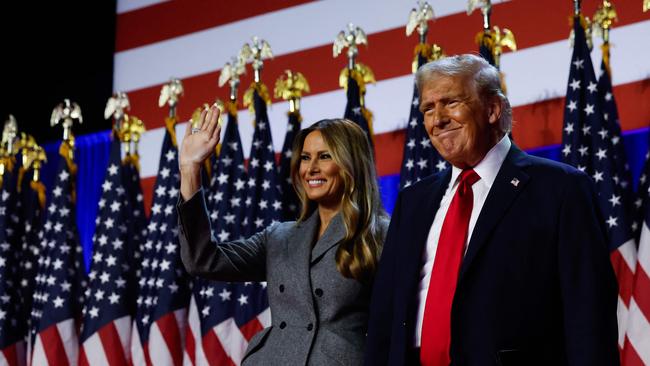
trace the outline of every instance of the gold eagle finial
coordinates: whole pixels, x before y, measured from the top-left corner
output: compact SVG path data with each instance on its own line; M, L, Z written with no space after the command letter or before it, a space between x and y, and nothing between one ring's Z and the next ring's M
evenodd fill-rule
M284 100L288 100L290 104L290 112L294 112L299 111L300 107L299 102L303 94L309 92L310 88L307 80L302 73L289 70L285 70L285 73L278 78L275 85L274 94L276 98L281 98Z

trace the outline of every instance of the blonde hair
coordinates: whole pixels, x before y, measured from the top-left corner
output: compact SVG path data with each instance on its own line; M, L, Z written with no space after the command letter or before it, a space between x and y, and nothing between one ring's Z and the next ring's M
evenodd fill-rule
M340 176L343 183L343 193L341 199L341 213L346 232L345 238L337 249L336 258L337 269L345 277L355 279L362 282L369 282L374 276L383 244L380 219L386 216L382 206L377 183L373 153L366 133L356 124L346 119L324 119L301 131L294 142L291 166L292 184L302 204L299 222L307 219L317 207L316 202L309 200L303 187L299 175L300 159L305 139L311 132L319 131L329 147L333 160L340 168Z

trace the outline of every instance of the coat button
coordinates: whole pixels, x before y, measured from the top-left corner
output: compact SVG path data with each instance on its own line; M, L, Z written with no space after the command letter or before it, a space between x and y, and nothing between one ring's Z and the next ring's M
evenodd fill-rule
M315 291L315 293L318 297L322 297L323 293L323 290L319 288L318 287Z
M285 321L281 322L279 326L281 328L279 329L284 329L286 327L286 323L284 322Z
M313 324L311 323L309 323L307 327L307 330L310 331L313 329Z
M280 285L279 286L279 290L281 293L284 292L285 288L283 284L282 284Z

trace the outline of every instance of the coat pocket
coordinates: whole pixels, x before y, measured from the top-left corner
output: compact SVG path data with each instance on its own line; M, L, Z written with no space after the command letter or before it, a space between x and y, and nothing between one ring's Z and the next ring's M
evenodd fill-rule
M510 349L506 350L501 350L497 351L497 366L530 366L531 364L529 361L526 353L520 350L514 349Z
M362 336L359 336L358 342L352 342L334 332L323 329L322 332L322 338L320 346L320 351L324 356L340 365L350 366L353 365L362 365L363 359L364 347L363 349L364 340Z
M246 359L261 348L262 348L272 328L272 326L265 328L257 333L250 341L247 348L246 352L242 360L242 365Z

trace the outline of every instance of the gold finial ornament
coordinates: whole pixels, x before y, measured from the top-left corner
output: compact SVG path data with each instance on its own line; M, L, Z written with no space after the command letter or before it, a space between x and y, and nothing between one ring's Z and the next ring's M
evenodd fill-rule
M222 69L219 77L218 82L219 88L226 84L228 81L230 85L230 100L235 102L237 95L237 89L240 83L240 76L246 73L245 68L246 62L241 56L233 56L230 62L227 62Z
M56 106L53 110L50 122L52 127L60 123L62 124L64 133L63 140L68 143L72 148L74 145L74 137L71 130L75 120L80 124L83 123L83 120L80 106L77 103L73 102L66 98L63 102Z
M431 45L426 43L426 39L428 31L428 21L435 19L433 8L426 1L418 0L418 9L414 8L410 11L409 18L406 28L406 33L409 37L417 28L419 36L419 43L415 46L414 53L414 58L412 64L412 72L415 73L419 67L419 57L422 56L427 62L437 60L445 56L441 47L436 44Z
M602 4L601 4L596 12L593 17L593 26L595 27L594 32L596 36L602 37L604 42L607 43L609 42L609 31L614 22L618 21L617 13L615 8L611 1L603 0Z
M302 73L289 70L285 70L285 73L276 80L274 94L276 98L281 98L289 101L290 109L289 107L290 112L299 112L300 106L300 100L303 94L311 91L307 80Z
M15 118L13 115L9 115L8 119L5 121L3 130L2 135L1 145L0 149L8 156L14 155L14 146L17 134L17 123Z
M592 22L589 17L585 17L583 14L579 13L576 15L571 15L569 18L569 23L571 27L571 31L569 37L569 42L572 48L574 44L575 35L574 33L573 26L574 20L577 16L580 22L581 27L584 29L586 41L587 45L590 50L593 48L593 40L592 34L593 26Z
M490 20L491 13L492 7L491 0L469 0L468 3L467 14L470 15L475 9L480 9L483 15L483 26L484 30L489 31L491 27Z
M162 87L160 94L158 106L162 108L166 103L169 107L169 116L174 118L176 114L176 110L180 96L182 96L184 92L183 86L181 80L175 78L171 78L169 82Z
M0 141L0 186L2 186L4 173L7 171L12 172L15 160L15 154L14 149L17 132L17 123L13 115L9 115L8 119L5 122L2 134L2 138Z
M333 43L333 57L335 58L342 53L343 49L347 47L348 67L349 70L353 70L354 68L356 58L358 54L358 46L362 44L368 46L367 36L366 35L362 28L351 23L349 23L347 27L347 31L340 31Z
M21 145L22 167L26 169L33 169L34 172L32 180L35 181L39 181L40 177L40 169L43 163L47 161L47 156L43 148L37 144L34 137L25 133L21 133Z
M436 19L435 17L433 9L429 3L422 0L418 0L418 8L413 8L409 14L409 18L406 27L406 35L410 36L414 31L417 28L419 36L420 36L419 40L421 44L425 44L428 30L428 21Z
M498 26L494 26L492 30L485 30L478 33L476 37L476 43L485 45L491 52L495 62L495 65L498 69L500 65L500 56L502 55L504 47L516 52L517 48L514 34L508 29L504 27L503 32Z
M104 114L104 118L108 119L112 117L118 124L123 118L126 112L126 110L130 109L130 103L127 94L123 92L117 92L108 99L105 109Z
M253 35L251 44L245 43L240 51L239 58L241 58L244 63L251 63L254 71L254 79L255 83L259 83L261 70L263 69L264 59L273 58L273 54L269 43L265 40Z

